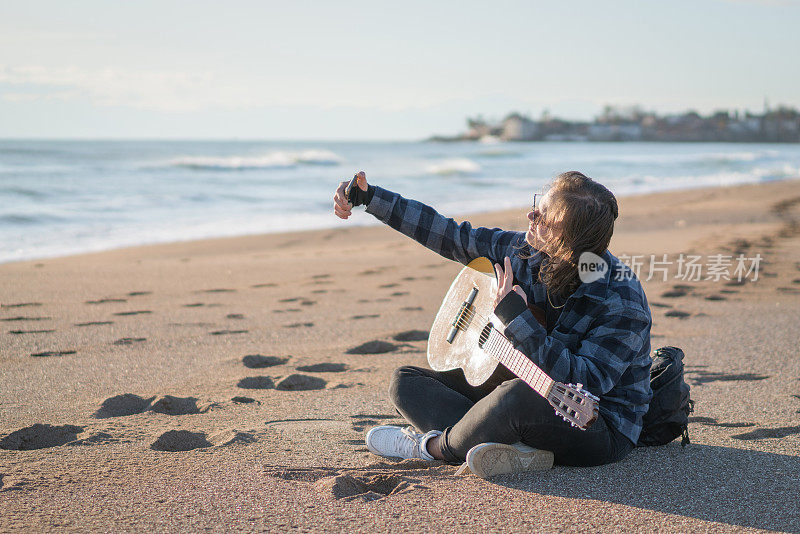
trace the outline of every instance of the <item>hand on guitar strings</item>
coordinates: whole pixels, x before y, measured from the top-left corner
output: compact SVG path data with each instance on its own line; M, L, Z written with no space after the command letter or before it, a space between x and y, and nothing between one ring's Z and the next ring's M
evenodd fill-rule
M504 260L504 264L505 270L499 263L495 263L494 266L498 283L498 291L494 303L495 308L503 299L507 294L513 291L521 296L527 305L527 297L525 293L519 285L514 285L513 280L514 276L512 270L510 257L506 256Z

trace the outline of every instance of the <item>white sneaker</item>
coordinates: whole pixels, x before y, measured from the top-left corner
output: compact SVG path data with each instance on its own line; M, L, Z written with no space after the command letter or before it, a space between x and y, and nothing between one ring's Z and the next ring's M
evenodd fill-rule
M474 446L468 452L466 456L466 462L471 471L482 479L497 475L526 471L544 470L552 468L554 457L553 452L533 448L520 442L512 445L497 443L485 443Z
M365 439L368 450L374 454L385 457L408 459L416 458L431 461L435 460L427 450L425 446L429 439L442 433L434 430L424 434L416 432L410 427L403 428L396 426L384 425L371 428L366 435Z

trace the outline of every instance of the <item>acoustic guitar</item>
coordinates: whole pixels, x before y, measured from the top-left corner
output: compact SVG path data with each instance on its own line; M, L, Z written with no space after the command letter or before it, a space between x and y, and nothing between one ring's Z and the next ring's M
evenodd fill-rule
M450 287L437 314L429 335L427 355L431 368L437 371L443 371L461 368L469 384L476 386L485 382L500 363L524 381L551 404L557 414L572 425L585 431L598 417L598 398L584 389L582 384L565 384L555 381L524 354L516 349L502 333L502 323L493 315L494 301L498 286L492 263L488 258L481 257L474 260L464 267Z

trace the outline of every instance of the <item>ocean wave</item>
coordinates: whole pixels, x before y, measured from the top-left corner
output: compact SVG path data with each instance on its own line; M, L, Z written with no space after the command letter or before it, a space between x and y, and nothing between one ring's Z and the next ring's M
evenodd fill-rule
M5 194L19 196L30 198L44 198L48 196L47 192L27 188L23 187L12 186L0 188L0 196Z
M426 168L427 172L440 175L466 175L479 173L483 168L478 163L466 158L454 158L452 159L448 159L438 163L430 165Z
M608 163L653 164L690 164L713 165L732 163L740 163L755 162L761 160L768 160L777 156L779 152L772 150L758 150L754 151L730 152L706 152L675 154L655 154L651 153L637 154L619 154L597 155L590 156L596 161Z
M302 151L273 151L260 156L228 156L224 157L204 156L189 156L173 159L169 164L173 166L201 170L228 170L232 171L261 169L287 168L302 165L338 165L346 161L340 155L328 150L306 150Z
M0 224L4 224L20 226L26 226L57 222L63 220L59 217L42 214L31 215L27 214L11 213L6 214L0 214Z
M698 174L681 174L662 176L649 174L641 175L631 175L615 180L615 185L623 190L628 186L639 187L643 186L649 191L654 192L668 188L722 186L734 185L746 183L760 182L800 178L800 168L786 164L779 166L758 166L742 171L721 171Z

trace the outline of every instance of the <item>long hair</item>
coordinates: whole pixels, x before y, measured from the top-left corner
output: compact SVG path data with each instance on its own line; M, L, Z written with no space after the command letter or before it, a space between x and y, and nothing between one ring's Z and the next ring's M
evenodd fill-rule
M614 229L614 222L618 215L618 206L615 196L605 187L577 171L570 171L561 174L554 179L549 192L547 208L544 214L541 214L539 223L550 228L557 227L556 232L548 232L548 237L541 245L540 251L546 255L539 272L539 280L544 283L550 293L563 299L569 296L580 284L577 266L580 255L587 251L600 255L607 251Z

